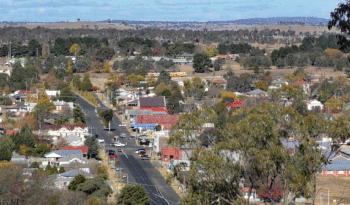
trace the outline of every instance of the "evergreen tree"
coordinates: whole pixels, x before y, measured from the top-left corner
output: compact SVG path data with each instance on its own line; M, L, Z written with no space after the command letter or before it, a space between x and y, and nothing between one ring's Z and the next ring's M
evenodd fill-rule
M66 172L64 168L65 167L60 167L59 172L57 173L62 173Z
M88 148L88 154L87 152L88 158L96 158L98 155L99 151L97 141L95 137L93 136L89 137L86 137L85 143L84 143Z
M85 115L81 109L81 107L77 105L76 105L73 111L74 124L75 123L80 123L85 124L86 120L85 119Z
M86 91L92 91L92 84L91 82L88 74L85 74L84 78L81 84L81 90Z
M5 161L3 160L10 161L12 157L12 153L14 148L14 144L11 139L11 138L7 136L2 136L4 137L0 137L0 161Z
M68 186L68 189L74 191L78 188L78 185L84 183L86 181L86 177L84 175L78 174L80 175L74 176L76 177L72 180Z
M117 204L134 204L145 205L149 205L151 204L150 201L148 194L144 188L140 185L133 185L135 186L129 185L125 185L127 186L124 186L120 193L117 197Z

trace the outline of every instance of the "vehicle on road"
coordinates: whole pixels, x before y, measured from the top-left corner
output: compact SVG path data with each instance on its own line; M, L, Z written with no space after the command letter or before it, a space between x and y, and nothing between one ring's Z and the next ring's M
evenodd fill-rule
M125 127L127 125L123 123L118 125L121 127Z
M122 149L118 149L118 152L122 152Z
M126 136L126 134L125 133L121 133L120 137L123 138L127 137Z
M113 155L115 155L115 151L113 150L106 150L106 154L110 156Z
M135 139L137 137L133 136L129 136L128 139L128 140L132 139Z
M134 152L137 154L141 154L139 153L145 152L145 149L139 149Z
M122 167L116 167L116 169L115 167L116 171L124 171L124 168Z
M117 147L124 147L126 145L122 143L114 143L114 146Z
M147 155L143 155L142 158L142 160L150 160L150 157Z
M98 142L101 144L105 142L105 140L103 139L98 139Z

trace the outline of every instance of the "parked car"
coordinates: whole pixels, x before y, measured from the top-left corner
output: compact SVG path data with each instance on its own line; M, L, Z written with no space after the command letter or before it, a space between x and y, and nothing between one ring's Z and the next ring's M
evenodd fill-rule
M132 139L135 139L137 137L133 136L129 136L128 139L128 140Z
M115 167L116 171L123 171L125 169L122 167L116 167L116 169Z
M122 152L122 149L118 149L118 152Z
M123 123L118 125L121 127L125 127L127 125Z
M186 162L180 162L179 165L184 167L188 167L188 163Z
M143 155L142 158L142 160L150 160L150 157L147 155Z
M121 133L120 137L123 138L127 137L126 136L126 134L125 133Z
M110 156L111 155L115 155L115 151L113 150L106 150L106 154Z

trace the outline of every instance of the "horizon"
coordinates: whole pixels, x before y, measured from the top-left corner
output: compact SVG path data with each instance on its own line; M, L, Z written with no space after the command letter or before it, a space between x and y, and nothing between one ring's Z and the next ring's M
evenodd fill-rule
M115 3L110 1L84 0L80 0L73 2L66 0L59 1L45 0L11 0L7 1L1 0L0 11L1 9L0 17L2 21L25 22L38 22L42 23L59 22L76 22L78 18L82 21L88 21L93 22L109 20L130 21L187 22L232 21L245 19L264 18L298 17L307 18L317 18L330 19L330 14L338 4L345 1L313 0L304 1L300 0L296 0L291 3L287 1L282 1L270 0L263 2L262 1L250 0L240 2L236 1L219 0L215 1L209 0L191 0L188 2L184 0L178 0L176 3L169 0L154 0L146 3L142 3L138 0L130 0L126 2L121 2Z

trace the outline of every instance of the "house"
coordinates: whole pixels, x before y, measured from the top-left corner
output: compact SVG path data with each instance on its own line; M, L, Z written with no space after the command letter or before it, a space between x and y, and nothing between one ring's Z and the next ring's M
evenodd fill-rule
M75 169L59 174L57 174L55 180L54 179L54 184L57 189L65 190L68 189L68 186L73 179L78 175L80 174L85 176L87 178L92 178L93 176L93 175L85 171L79 169Z
M134 121L135 122L137 118L137 116L142 115L151 115L153 114L152 110L125 110L124 117L130 121Z
M15 102L15 106L10 107L6 107L6 110L10 112L14 112L16 115L20 115L20 113L27 113L27 108L25 104L25 102Z
M88 127L84 125L46 125L45 127L47 131L47 135L54 137L58 137L65 138L72 134L79 136L84 143L85 139L85 135L89 134L88 133Z
M255 89L255 90L248 92L247 93L248 96L251 97L259 98L262 97L268 97L268 92L266 92L260 89Z
M140 124L156 124L161 126L162 128L162 130L169 130L172 125L175 125L178 117L178 115L142 115L137 117L137 123Z
M86 158L84 158L81 150L56 150L49 153L45 154L44 158L42 162L42 166L44 169L47 165L59 167L60 166L65 166L77 164L86 164L87 162Z
M88 152L88 147L84 145L81 146L66 146L60 149L61 150L80 150L85 158Z
M163 147L162 150L162 156L161 158L162 162L169 163L170 163L176 160L186 161L188 162L190 161L190 157L192 153L193 149L183 148L178 149L173 147Z
M308 100L306 104L307 104L307 110L311 110L310 111L315 109L319 109L319 111L322 111L324 107L324 105L319 101L314 99L312 100Z
M305 94L311 93L310 92L311 88L311 84L308 83L303 81L300 81L296 82L292 85L297 85L301 86Z
M153 141L153 145L152 149L153 147L154 152L158 153L163 150L162 149L162 148L167 146L168 144L167 145L167 141L169 138L169 132L168 130L166 131L159 131L155 132L156 136L155 136Z
M176 57L179 58L184 59L193 58L194 56L194 54L191 54L186 53L182 54Z
M60 95L60 90L56 91L58 90L45 90L46 94L50 97L55 97Z
M350 160L342 156L338 156L334 158L332 158L329 162L329 164L323 166L322 169L322 173L320 174L321 176L330 177L336 176L339 177L350 177Z
M0 71L0 75L1 73L6 74L9 76L11 76L11 73L9 69L1 69Z
M53 101L53 103L56 107L54 111L53 109L53 113L59 113L65 109L66 108L70 110L73 110L74 108L74 103L72 102L68 102L62 101L56 100L58 101Z
M152 112L152 113L167 114L168 112L168 110L164 107L140 107L141 110L151 110Z
M155 97L140 97L139 102L139 104L140 108L147 107L153 107L157 108L162 107L166 107L166 103L165 96L159 96Z
M137 100L132 100L128 102L127 101L127 106L132 107L137 107L138 105L138 100L136 99Z
M229 110L233 108L240 108L244 105L245 101L238 100L236 101L235 101L225 106L229 109Z
M82 138L74 134L71 134L64 138L64 140L71 146L80 146L84 145L84 141L81 139Z

